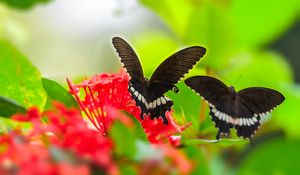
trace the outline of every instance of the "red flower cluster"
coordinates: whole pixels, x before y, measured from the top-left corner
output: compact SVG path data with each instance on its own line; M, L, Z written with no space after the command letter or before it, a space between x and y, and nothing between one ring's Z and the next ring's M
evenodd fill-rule
M166 162L155 166L156 172L178 172L181 174L185 174L191 170L189 163L185 156L169 144L157 144L160 143L170 143L177 146L180 144L180 135L175 136L185 128L178 126L172 118L171 113L166 114L169 124L165 125L161 118L152 120L147 116L143 121L139 117L141 111L135 104L128 91L128 84L129 78L127 74L120 73L111 75L105 74L97 75L85 81L78 85L74 85L69 81L70 90L77 100L81 108L84 112L89 120L95 127L91 128L81 114L77 109L66 109L62 104L54 103L55 109L40 113L37 108L32 108L28 110L27 114L16 114L12 118L19 121L31 122L32 127L25 132L16 129L7 134L0 135L0 174L4 174L29 175L33 174L40 175L60 175L75 174L88 175L96 171L100 171L106 174L119 174L118 164L117 166L118 155L114 150L114 142L110 138L108 134L110 128L115 120L119 120L127 126L130 127L134 124L129 117L119 111L124 110L135 116L140 122L151 143L156 144L154 148L160 150L161 153L151 158L144 159L142 163L135 166L136 171L143 173L146 168L154 168L152 163L157 161L162 162ZM83 92L83 100L79 96L79 92Z
M121 73L119 74L102 74L96 75L89 80L86 80L81 83L77 85L72 84L68 79L68 83L70 88L70 93L74 95L79 104L81 108L85 113L93 125L104 135L106 135L110 126L112 121L118 117L120 120L120 115L115 115L117 110L124 110L130 113L136 117L140 122L144 129L149 141L154 144L159 143L166 142L166 140L170 140L172 144L178 146L180 143L180 136L174 137L172 136L181 132L186 127L179 127L172 118L170 113L166 114L167 118L169 121L168 125L163 124L161 118L153 120L150 120L150 117L147 117L143 120L140 119L140 109L136 106L134 101L128 91L128 84L130 77L125 73ZM79 93L84 92L83 98L81 100ZM127 120L122 118L121 120Z
M111 157L112 147L112 142L108 138L101 135L96 131L89 128L87 124L83 119L78 110L68 110L63 106L59 104L56 104L56 109L40 114L35 107L30 109L26 115L16 115L12 117L18 120L31 122L34 127L27 133L22 133L18 130L6 135L0 136L0 143L1 147L0 152L0 174L16 174L20 175L43 174L55 175L58 174L71 174L74 172L85 175L86 174L90 174L89 164L94 164L110 174L118 174L118 170ZM42 120L48 121L44 124Z

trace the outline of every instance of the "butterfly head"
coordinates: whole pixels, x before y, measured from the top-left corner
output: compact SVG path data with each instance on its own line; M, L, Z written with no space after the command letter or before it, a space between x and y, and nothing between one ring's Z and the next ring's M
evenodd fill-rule
M144 77L145 81L146 88L147 87L151 86L150 85L150 82L148 78L146 77Z
M236 93L235 88L233 86L229 86L230 91L234 93Z

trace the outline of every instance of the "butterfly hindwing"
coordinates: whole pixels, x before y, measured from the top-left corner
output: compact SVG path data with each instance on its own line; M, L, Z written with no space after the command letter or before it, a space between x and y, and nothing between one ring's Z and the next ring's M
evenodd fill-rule
M232 129L233 127L234 126L230 123L228 123L218 116L216 116L216 111L215 113L216 109L211 107L210 108L210 113L209 113L212 118L212 122L213 121L215 125L218 129L219 130L217 135L217 139L219 139L220 134L222 134L229 135L231 127Z

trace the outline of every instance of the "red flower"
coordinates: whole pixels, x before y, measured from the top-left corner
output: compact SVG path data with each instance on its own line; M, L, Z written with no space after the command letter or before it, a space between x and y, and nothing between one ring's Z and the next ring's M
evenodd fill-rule
M140 109L136 106L134 101L128 91L128 83L130 78L128 74L124 73L120 73L118 74L100 74L93 76L90 80L86 80L81 83L77 85L72 84L68 79L68 83L70 88L70 93L74 95L81 108L85 113L93 125L104 135L106 135L110 126L112 121L117 118L122 120L126 120L126 118L119 115L115 110L124 110L130 113L136 117L140 122L144 129L149 141L154 144L159 143L165 142L169 140L177 146L180 144L180 137L171 137L175 134L181 133L181 132L186 126L180 128L172 118L169 112L166 115L169 122L168 126L163 123L161 118L152 120L148 116L143 120L140 119ZM84 92L84 95L82 99L78 96L80 92Z
M68 79L68 83L70 88L70 93L74 95L81 108L85 113L88 118L91 122L103 135L107 135L109 127L112 121L117 117L116 110L129 110L133 107L131 97L127 91L129 78L127 74L100 74L93 76L90 80L86 80L81 83L77 85L73 85ZM84 98L81 100L79 96L80 89L84 92Z
M112 142L108 137L104 137L95 130L91 129L81 115L80 111L73 109L66 109L62 104L54 103L55 109L47 111L41 114L33 109L29 109L27 114L13 116L14 119L19 119L31 122L38 127L37 128L33 127L31 131L21 135L17 131L17 134L11 134L10 136L0 137L0 143L6 143L4 154L0 155L0 164L8 160L14 164L19 170L21 174L31 170L29 174L44 174L42 173L36 172L39 166L43 167L47 165L48 169L44 169L46 173L54 171L51 167L55 169L55 174L60 174L64 168L69 172L76 171L76 169L87 175L88 171L86 171L87 164L80 165L82 168L74 166L68 160L60 160L62 156L57 157L57 150L60 150L60 156L71 152L74 158L88 162L98 167L109 174L118 174L118 170L112 159L112 151L113 146ZM46 122L41 121L42 117ZM59 161L54 163L53 160Z

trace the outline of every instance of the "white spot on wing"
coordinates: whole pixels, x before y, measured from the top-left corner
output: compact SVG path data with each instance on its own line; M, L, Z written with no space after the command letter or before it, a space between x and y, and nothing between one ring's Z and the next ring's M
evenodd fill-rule
M153 108L157 107L156 106L156 100L154 100L153 103Z
M157 106L160 106L161 103L160 98L158 98L156 99L157 103Z
M164 97L159 98L161 99L162 104L166 104L166 101Z
M255 122L259 122L258 121L256 117L254 117L251 119Z

